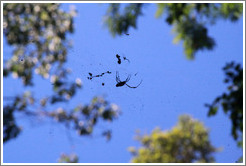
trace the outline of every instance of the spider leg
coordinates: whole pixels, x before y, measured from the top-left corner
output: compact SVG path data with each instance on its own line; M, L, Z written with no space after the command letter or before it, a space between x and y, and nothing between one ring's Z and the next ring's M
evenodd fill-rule
M117 70L116 73L116 81L117 83L121 82L119 78L119 74Z
M133 87L127 84L126 85L130 88L136 88L142 83L142 79L141 81L137 86Z
M128 75L127 79L126 80L127 83L130 79L131 77L131 75Z

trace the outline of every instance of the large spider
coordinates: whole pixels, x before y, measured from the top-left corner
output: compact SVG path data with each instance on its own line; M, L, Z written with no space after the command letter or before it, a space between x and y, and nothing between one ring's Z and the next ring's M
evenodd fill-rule
M128 80L129 81L131 77L131 75L128 75L128 76L125 81L121 81L119 75L118 70L116 73L116 83L117 81L116 87L120 87L126 85L130 88L136 88L142 83L142 79L141 81L137 86L133 87L127 84Z

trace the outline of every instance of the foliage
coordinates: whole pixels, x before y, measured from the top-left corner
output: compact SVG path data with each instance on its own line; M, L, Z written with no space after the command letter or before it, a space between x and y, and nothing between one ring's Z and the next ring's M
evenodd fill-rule
M3 3L3 28L4 36L7 42L13 49L13 55L4 63L3 76L6 78L12 74L12 77L22 79L23 86L31 88L34 86L33 78L35 74L39 75L46 79L50 78L51 84L53 90L52 94L39 99L30 92L32 91L26 91L16 96L4 96L3 119L3 139L4 143L18 136L22 129L16 124L15 113L17 112L25 114L29 116L43 116L52 118L63 124L76 130L79 135L91 135L95 126L100 121L112 121L119 116L119 109L117 105L110 103L101 97L97 97L93 98L90 104L86 105L80 103L72 109L67 109L59 107L51 110L51 106L56 106L65 102L69 102L82 87L81 79L77 79L72 82L68 80L70 70L64 67L67 60L67 52L71 45L67 38L68 34L74 32L74 28L73 21L76 11L72 10L68 13L61 10L59 4L9 3ZM179 122L172 130L164 132L159 129L155 129L152 134L138 137L138 140L142 143L143 147L139 149L131 148L131 151L134 156L132 162L213 162L214 160L210 153L218 151L210 143L208 136L208 131L199 121L195 120L188 116L181 116ZM173 4L157 4L156 18L164 15L168 24L173 25L173 29L176 35L174 42L183 41L184 50L187 58L193 59L197 51L207 49L212 50L216 44L214 40L208 33L207 25L213 24L219 19L226 19L233 22L238 20L242 15L242 4L236 3L226 3L216 4L212 3L182 4L177 3ZM238 144L242 147L243 115L243 79L241 66L234 63L229 63L224 69L227 77L224 83L231 83L228 87L229 93L224 93L215 99L211 105L207 105L209 108L209 116L215 115L220 105L221 105L225 113L230 115L232 123L232 134L235 140L239 140ZM143 7L147 4L124 4L124 9L121 13L121 4L110 4L106 17L106 22L113 36L128 33L130 27L137 28L137 20L143 13ZM63 154L58 162L78 162L77 156L73 157ZM109 140L111 136L111 130L106 130L101 133Z
M142 5L141 3L135 4L129 4L124 8L124 12L122 15L120 12L120 4L112 3L109 7L107 13L106 21L109 29L112 33L113 37L114 36L117 34L121 35L123 33L127 33L129 27L137 28L136 27L136 23L138 16L139 16L143 13L141 11Z
M11 139L16 137L20 132L21 131L21 127L17 126L16 123L15 118L13 114L13 110L7 106L4 108L3 115L3 142L5 142ZM8 111L5 111L6 110Z
M207 128L205 128L203 124L197 120L194 119L187 115L183 115L179 117L179 121L177 125L168 131L162 131L158 128L154 129L150 135L137 136L137 140L143 145L138 149L131 147L129 149L133 156L132 162L137 163L180 163L203 162L214 162L214 157L213 159L212 153L219 150L212 146L209 140L209 132Z
M222 3L218 4L212 3L195 3L197 4L189 3L162 3L158 4L158 8L156 13L156 17L161 17L165 13L167 23L174 26L174 31L176 35L174 41L175 43L181 40L183 41L184 51L188 59L193 59L195 54L197 51L206 49L211 50L215 47L215 42L213 38L208 35L208 31L206 25L209 23L214 23L218 18L228 19L233 22L238 20L241 16L243 11L243 5L238 3ZM106 15L106 23L111 33L115 36L116 34L120 35L128 32L130 27L137 28L137 19L142 13L142 7L147 4L139 4L127 4L124 9L124 12L120 13L120 4L111 4Z
M21 78L23 82L23 86L30 88L34 86L33 80L34 72L46 79L50 78L51 85L54 91L49 96L45 96L40 99L29 91L23 93L15 96L4 96L3 119L4 117L4 131L3 133L4 143L15 137L20 133L21 129L16 123L14 113L19 112L31 116L43 116L53 118L67 126L71 126L77 131L79 135L87 135L92 134L94 127L100 119L103 121L112 121L119 116L119 108L115 104L111 104L101 97L97 97L93 98L91 103L87 105L78 104L74 109L66 109L56 105L69 101L75 96L77 91L82 88L82 81L78 78L71 83L68 78L70 70L63 66L67 60L67 50L71 47L67 35L74 32L73 18L76 14L76 10L72 10L68 13L61 10L59 4L17 3L4 3L3 8L3 32L8 44L13 47L13 55L4 63L3 76L6 78L11 75L15 78ZM111 133L108 129L101 133L108 139ZM58 107L55 109L50 109L53 105Z
M216 115L217 112L220 105L221 105L225 114L229 114L232 124L232 130L231 132L235 140L239 140L239 134L240 136L240 141L238 142L241 147L243 146L242 141L243 124L243 68L239 65L241 64L236 64L232 62L227 64L226 65L223 69L225 73L226 77L224 81L225 83L229 84L227 88L228 92L229 93L224 93L216 98L210 106L210 104L206 104L206 106L210 108L209 109L208 116L212 116Z
M59 163L78 163L78 156L75 154L71 154L69 155L65 154L61 154L61 156L58 160Z
M9 4L5 3L3 7L3 20L4 34L7 40L8 44L14 47L13 55L10 61L8 61L4 70L4 77L11 73L17 77L21 77L25 86L32 85L33 70L34 71L45 78L48 78L52 65L56 63L58 64L56 70L57 72L61 69L64 62L66 62L67 56L67 52L68 42L66 39L66 34L74 32L73 25L73 18L75 10L70 13L66 13L59 9L59 4L30 4ZM19 63L21 58L23 58L22 63ZM67 73L64 73L64 79Z
M101 97L94 97L90 104L85 106L79 105L71 110L66 110L60 107L54 110L46 110L44 106L41 111L35 111L29 110L35 102L35 99L31 95L31 93L27 92L22 96L17 96L12 103L4 107L4 142L8 140L17 136L20 132L20 128L16 126L13 113L14 111L18 112L22 112L27 115L36 116L42 117L41 116L52 118L58 122L63 123L68 127L71 128L71 127L77 131L78 135L88 135L92 134L94 126L97 124L100 119L106 121L110 122L119 116L119 110L118 106L114 104L110 104ZM105 135L105 133L112 134L107 130L102 133L103 137L104 135L108 139L110 139L108 135Z

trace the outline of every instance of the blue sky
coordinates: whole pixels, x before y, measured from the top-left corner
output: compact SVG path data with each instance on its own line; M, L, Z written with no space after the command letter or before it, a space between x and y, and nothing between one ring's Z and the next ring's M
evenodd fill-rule
M101 123L96 127L93 135L89 137L79 137L74 130L69 131L62 125L50 120L26 118L18 114L18 124L23 127L23 131L17 138L6 143L3 147L3 162L10 163L49 163L56 162L61 153L74 153L78 154L80 162L85 163L91 162L98 163L124 163L130 161L131 155L126 149L130 146L140 146L134 139L135 132L138 128L143 133L150 133L156 126L164 130L170 129L177 123L179 115L188 114L204 123L210 130L210 137L212 144L216 147L223 147L222 151L215 154L216 162L235 162L242 154L242 150L238 148L230 133L231 129L231 123L226 115L220 110L216 116L207 118L208 109L203 104L210 103L219 95L226 91L226 86L223 82L224 78L222 68L227 62L234 61L243 64L243 18L234 24L229 21L218 20L216 24L209 27L209 33L215 40L217 44L213 51L203 51L196 54L195 60L189 61L185 57L181 43L176 45L172 43L174 37L171 26L167 25L163 18L156 19L154 16L156 11L156 4L151 4L145 7L143 11L144 15L139 18L137 23L138 29L130 29L129 36L125 35L113 38L102 21L107 9L107 4L74 4L79 14L75 19L75 33L68 36L74 43L73 47L69 52L67 65L73 72L70 77L71 81L80 78L84 86L70 103L61 105L65 108L72 108L81 102L87 104L95 95L105 95L107 100L118 105L122 111L122 115L112 123ZM99 74L108 70L114 72L119 71L122 81L126 78L128 74L133 74L128 84L134 86L143 80L142 84L137 89L131 89L127 87L115 87L116 82L113 74L99 79L87 80L88 72ZM22 89L21 80L9 78L3 80L4 96L8 94L19 94L30 88ZM41 97L51 92L50 82L39 77L34 77L36 85L32 92ZM106 128L112 129L112 138L108 143L99 133ZM130 63L117 64L115 54L123 55L130 59ZM11 50L4 42L4 60L10 56ZM67 10L71 4L63 4L62 8ZM104 82L105 86L100 85ZM133 75L138 72L137 76Z

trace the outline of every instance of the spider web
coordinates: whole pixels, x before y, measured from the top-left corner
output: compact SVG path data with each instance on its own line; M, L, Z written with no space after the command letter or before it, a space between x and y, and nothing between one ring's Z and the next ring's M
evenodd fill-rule
M84 47L80 48L73 48L68 54L68 66L70 66L73 72L73 76L80 78L83 82L84 87L82 91L87 96L94 96L99 95L106 97L106 99L120 106L125 108L127 105L127 109L131 111L138 110L142 110L144 107L142 100L143 95L140 95L138 89L142 88L142 84L137 88L133 89L128 87L125 85L121 87L116 87L116 72L118 72L121 81L125 81L130 74L131 78L127 84L133 87L138 85L142 79L142 73L133 65L137 65L132 61L130 55L128 58L123 51L105 55L104 53L100 54L93 53L93 50L89 50ZM101 73L106 73L99 77L94 77L91 80L87 78L91 75L88 74L91 73L93 76L103 74ZM117 61L116 54L119 54L121 57L121 64L118 64ZM108 71L112 73L110 74L104 72ZM123 57L125 57L129 60L124 60ZM121 111L127 111L126 109Z

